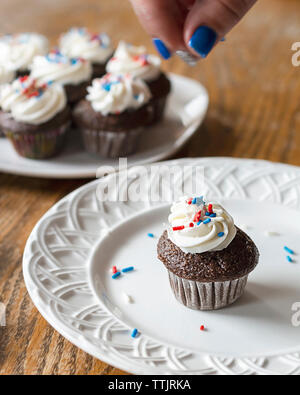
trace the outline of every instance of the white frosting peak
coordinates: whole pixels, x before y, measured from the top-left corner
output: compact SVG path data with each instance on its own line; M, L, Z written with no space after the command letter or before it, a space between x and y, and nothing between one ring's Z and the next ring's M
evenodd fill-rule
M136 47L121 41L117 49L112 58L107 65L107 73L122 74L130 73L135 77L140 78L146 81L152 81L158 78L161 72L160 68L161 64L161 61L159 57L152 55L148 55L144 47Z
M209 251L219 251L228 247L235 237L237 232L233 219L221 205L214 203L206 204L202 197L198 198L193 198L183 197L178 202L173 204L169 218L169 222L170 226L168 230L168 236L170 240L186 253L203 253Z
M71 84L72 85L76 85L90 80L92 75L92 68L90 62L80 58L75 58L71 59L63 55L58 51L53 51L46 56L36 56L31 67L31 77L35 79L40 83L46 83L50 81L59 83L63 85Z
M14 70L7 69L5 66L0 64L0 85L12 82L15 78L16 74Z
M12 118L19 122L37 125L45 123L53 118L66 107L67 101L65 92L62 86L57 84L49 85L39 85L32 78L22 77L10 84L2 85L0 92L0 106L3 111L11 113Z
M38 55L44 55L48 52L49 48L49 44L47 38L41 35L34 33L22 33L24 34L8 35L2 36L0 39L0 64L4 64L6 68L11 70L18 71L24 71L28 70L32 62L34 57Z
M62 53L67 56L72 58L81 57L94 63L105 63L112 54L113 50L110 39L108 35L104 33L98 34L94 34L90 33L87 29L83 28L72 28L65 34L61 36L60 43L60 48Z
M94 80L92 86L88 88L88 93L87 100L90 101L93 108L96 112L99 112L103 115L122 113L128 109L136 109L141 107L149 101L151 97L151 94L148 87L142 80L134 79L130 75L124 76L120 75L120 76L108 74L102 78Z

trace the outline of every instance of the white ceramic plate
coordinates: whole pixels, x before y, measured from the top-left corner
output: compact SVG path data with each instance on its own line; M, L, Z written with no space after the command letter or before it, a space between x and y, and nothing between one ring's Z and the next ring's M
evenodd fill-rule
M165 119L158 125L149 129L142 137L138 151L135 155L129 157L128 164L135 165L154 162L165 159L175 154L192 136L199 128L206 114L209 101L207 91L199 82L182 76L171 74L170 78L172 82L172 92L169 99ZM65 151L59 156L50 160L36 161L23 158L17 155L11 145L6 139L0 138L0 171L19 175L49 178L95 178L97 169L101 166L109 166L118 167L118 160L103 159L90 155L83 151L80 136L76 130L69 134Z
M291 309L300 301L300 257L296 255L292 264L286 261L285 244L300 254L300 168L261 161L222 158L194 159L164 162L168 166L200 165L205 169L205 186L201 193L222 202L233 215L237 225L247 224L247 231L257 244L261 253L260 264L250 277L245 295L235 304L223 310L212 312L192 311L177 303L171 292L166 271L156 256L156 240L146 236L150 232L158 237L162 233L169 209L167 204L147 202L99 203L96 194L97 187L116 175L88 184L72 193L57 204L42 218L33 231L26 246L23 263L26 286L33 301L41 313L55 329L77 346L94 356L125 371L142 374L300 374L300 359L299 314ZM115 264L119 269L133 265L136 270L116 280L111 279L111 269ZM153 179L143 174L142 179L146 191ZM138 328L142 335L133 340L130 335L133 328ZM131 296L135 303L127 304L123 293ZM128 173L133 182L137 178L132 168ZM278 232L277 236L266 236L265 231ZM202 324L208 329L204 333L199 330ZM158 178L163 182L166 172ZM191 182L187 173L186 182Z

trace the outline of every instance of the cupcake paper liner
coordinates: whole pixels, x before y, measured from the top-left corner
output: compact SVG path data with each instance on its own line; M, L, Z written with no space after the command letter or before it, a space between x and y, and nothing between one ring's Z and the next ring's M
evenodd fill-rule
M70 122L55 129L50 130L46 131L27 133L16 133L9 131L4 131L5 135L12 143L16 151L20 156L31 159L44 159L52 157L56 155L60 152L63 147L64 142L66 133L70 125Z
M207 283L188 280L179 277L168 270L170 284L176 298L180 303L193 310L216 310L221 309L233 303L243 295L248 279L248 275L231 281Z
M90 153L109 158L125 157L134 153L136 149L138 144L139 138L144 128L138 128L133 130L124 132L98 131L97 130L85 129L81 131L86 151Z

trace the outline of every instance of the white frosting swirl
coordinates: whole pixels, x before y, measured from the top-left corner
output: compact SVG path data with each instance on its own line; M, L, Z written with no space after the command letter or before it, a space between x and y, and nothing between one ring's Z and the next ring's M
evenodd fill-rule
M15 78L16 74L14 70L7 69L4 65L0 65L0 85L12 82Z
M159 57L152 55L147 55L145 47L136 47L121 41L117 49L112 58L107 65L107 72L117 74L124 74L129 73L135 77L140 78L146 81L152 81L158 78L161 72L160 67L161 65L161 61Z
M169 218L170 227L168 229L168 238L181 249L184 253L203 253L209 251L219 251L228 247L235 237L237 232L233 219L221 205L215 203L210 206L204 203L202 198L196 198L196 204L190 203L191 199L184 197L177 202L173 204ZM212 217L209 210L212 206ZM198 214L201 210L201 216Z
M104 64L112 54L113 50L110 39L108 35L104 33L98 34L91 34L87 29L83 28L73 28L68 32L61 36L60 43L61 53L71 58L81 57L94 63L99 63Z
M76 85L90 80L92 75L92 68L90 62L87 61L81 58L75 58L71 59L63 55L59 51L54 51L46 56L36 56L31 67L31 77L35 79L40 83L55 82L65 85L69 84Z
M0 92L0 106L4 112L11 112L11 117L17 121L35 125L40 125L50 120L65 108L67 104L66 94L62 86L58 84L48 85L37 85L34 79L24 77L17 79L11 84L3 85Z
M142 80L134 79L130 76L114 75L108 74L102 78L94 80L92 86L88 88L88 93L87 100L90 101L92 106L95 111L100 113L105 116L109 114L118 114L130 109L136 109L141 107L149 101L151 97L151 94L148 87Z
M34 33L22 33L24 34L11 35L7 35L0 38L0 64L4 64L6 68L16 71L27 71L29 68L35 56L48 54L47 53L49 49L49 44L47 38L41 35Z

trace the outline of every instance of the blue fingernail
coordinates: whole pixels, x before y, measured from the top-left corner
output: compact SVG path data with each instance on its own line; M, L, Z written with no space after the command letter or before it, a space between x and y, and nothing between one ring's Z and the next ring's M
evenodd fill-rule
M166 60L167 60L172 57L170 52L164 43L160 39L156 38L155 38L152 40L154 45L161 56Z
M214 46L216 42L217 38L217 33L212 29L206 26L200 26L194 33L189 43L190 47L196 51L202 58L206 58Z

